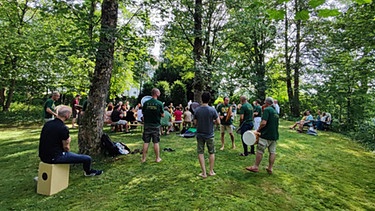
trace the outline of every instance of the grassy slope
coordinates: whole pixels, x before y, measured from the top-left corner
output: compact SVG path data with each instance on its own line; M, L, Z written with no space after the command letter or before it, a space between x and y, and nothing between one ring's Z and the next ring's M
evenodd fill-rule
M280 129L280 139L278 144L276 161L273 175L268 175L264 169L267 164L268 152L261 164L262 168L259 173L248 172L243 168L254 163L255 156L243 157L238 156L242 148L239 135L236 135L237 150L230 149L229 137L226 133L226 150L217 152L215 170L217 175L204 180L197 176L200 171L196 153L195 139L183 139L174 134L162 137L161 148L170 147L176 150L175 152L161 152L162 163L155 163L153 149L150 145L148 161L144 164L140 163L140 154L123 156L116 159L100 157L95 158L94 167L104 169L105 175L89 178L84 177L80 165L71 166L69 187L61 192L49 197L36 194L36 184L32 181L37 172L39 159L37 154L38 142L41 127L16 128L0 129L0 163L2 171L0 178L1 210L85 210L89 209L108 210L140 210L146 208L152 210L219 210L314 210L318 209L375 210L375 185L374 181L375 169L375 154L365 151L357 144L340 135L328 132L322 132L316 137L297 133L288 129L290 122L282 121ZM130 134L110 134L113 140L124 142L132 149L141 148L142 144L140 131ZM72 130L73 151L77 151L77 130ZM220 147L219 133L216 133L216 149Z

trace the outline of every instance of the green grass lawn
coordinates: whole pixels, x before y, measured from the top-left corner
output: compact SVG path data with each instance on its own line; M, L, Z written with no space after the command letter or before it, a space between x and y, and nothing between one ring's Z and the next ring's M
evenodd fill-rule
M36 193L36 184L32 179L37 175L39 159L37 150L41 126L36 126L5 128L0 126L0 163L1 167L0 210L141 210L145 209L156 210L375 210L375 154L366 151L358 144L341 135L329 132L320 132L318 136L297 133L288 129L292 122L281 121L276 161L273 175L268 175L264 169L268 162L268 153L265 154L259 173L247 172L244 167L254 164L255 156L239 157L242 147L239 135L235 135L237 147L235 150L230 149L230 138L226 133L226 149L220 152L220 135L216 131L215 144L217 149L215 170L217 175L203 179L198 176L200 169L196 152L196 139L183 139L175 134L161 137L160 149L171 147L175 152L161 152L162 163L155 163L152 145L150 145L147 163L141 164L141 154L122 155L116 159L105 157L95 157L93 167L105 170L104 174L97 177L84 177L81 165L71 165L69 187L53 196L44 196ZM141 133L139 131L131 134L117 133L110 135L113 140L124 142L133 150L142 147ZM73 152L77 152L77 129L71 131Z

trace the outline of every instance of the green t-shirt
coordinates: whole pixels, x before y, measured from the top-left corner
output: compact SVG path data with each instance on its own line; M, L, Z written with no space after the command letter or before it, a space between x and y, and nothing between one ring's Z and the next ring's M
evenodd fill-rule
M253 109L252 105L247 102L243 104L240 109L239 112L240 116L242 114L244 115L243 122L244 123L249 123L253 121Z
M253 116L255 117L261 117L262 115L262 109L259 105L255 105L257 106L254 106L254 112L258 112L258 115Z
M144 119L144 124L145 128L148 127L160 127L161 123L161 115L164 113L163 106L162 102L153 98L144 103L142 110Z
M164 110L164 117L161 117L161 126L169 126L169 123L172 121L169 121L173 118L172 117L171 115L168 111Z
M264 139L271 140L275 140L275 141L279 139L278 127L279 123L279 116L274 107L270 106L269 106L263 110L262 120L266 120L267 122L265 127L264 127L260 130L261 134L260 137Z
M48 108L50 108L54 113L55 111L55 106L54 101L50 98L45 102L44 109L44 118L48 119L52 118L52 114L49 113L45 110Z
M227 117L227 112L228 114L229 109L232 109L233 112L233 110L232 106L228 104L228 105L221 104L217 109L217 111L219 114L219 116L224 116L224 118L223 119L219 119L221 120L221 124L224 125L232 125L232 123L233 119L230 117L229 116L228 121L225 121Z

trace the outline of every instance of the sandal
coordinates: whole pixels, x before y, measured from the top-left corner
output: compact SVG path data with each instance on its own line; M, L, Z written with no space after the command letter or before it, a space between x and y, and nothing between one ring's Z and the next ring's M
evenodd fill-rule
M249 166L251 167L246 167L246 170L256 173L259 172L259 169L253 166Z

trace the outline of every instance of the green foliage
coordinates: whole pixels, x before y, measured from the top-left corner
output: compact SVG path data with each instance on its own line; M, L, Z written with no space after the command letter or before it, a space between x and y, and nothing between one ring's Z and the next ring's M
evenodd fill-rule
M309 19L310 18L309 11L305 10L302 10L298 12L295 14L295 20L300 20L305 21Z
M336 16L340 15L340 12L336 9L322 9L318 10L318 16L321 17L325 18L330 17Z
M355 0L355 2L356 2L360 5L365 4L369 4L373 2L373 0Z
M151 94L152 89L155 87L153 83L149 82L148 82L144 84L141 91L139 96L138 97L137 101L140 102L141 102L141 99L145 96L150 96Z
M178 81L175 81L171 87L171 92L170 96L171 98L171 102L172 102L176 105L182 104L183 106L186 105L187 105L186 90L186 86L181 81L177 80Z
M171 99L170 98L171 91L169 83L166 81L161 81L157 82L155 86L159 89L161 93L159 97L158 96L158 100L160 100L160 101L168 104L168 101L169 103Z
M3 125L9 127L18 127L22 125L42 124L44 122L43 113L43 105L33 105L21 103L14 103L9 111L5 112L0 112L1 113L0 118L0 125Z
M313 8L318 8L316 7L320 6L326 2L326 0L310 0L308 4L309 4L309 6Z
M283 20L286 13L285 10L269 9L268 8L267 13L271 19L279 21L279 20Z
M343 132L346 134L350 137L355 141L359 143L368 149L375 149L375 123L374 119L370 120L358 120L358 126L356 131L348 132Z
M166 81L170 84L173 84L176 80L180 80L181 78L180 73L182 73L183 67L173 67L173 63L172 65L171 62L164 62L160 64L156 70L154 76L153 81L157 82L158 81Z

